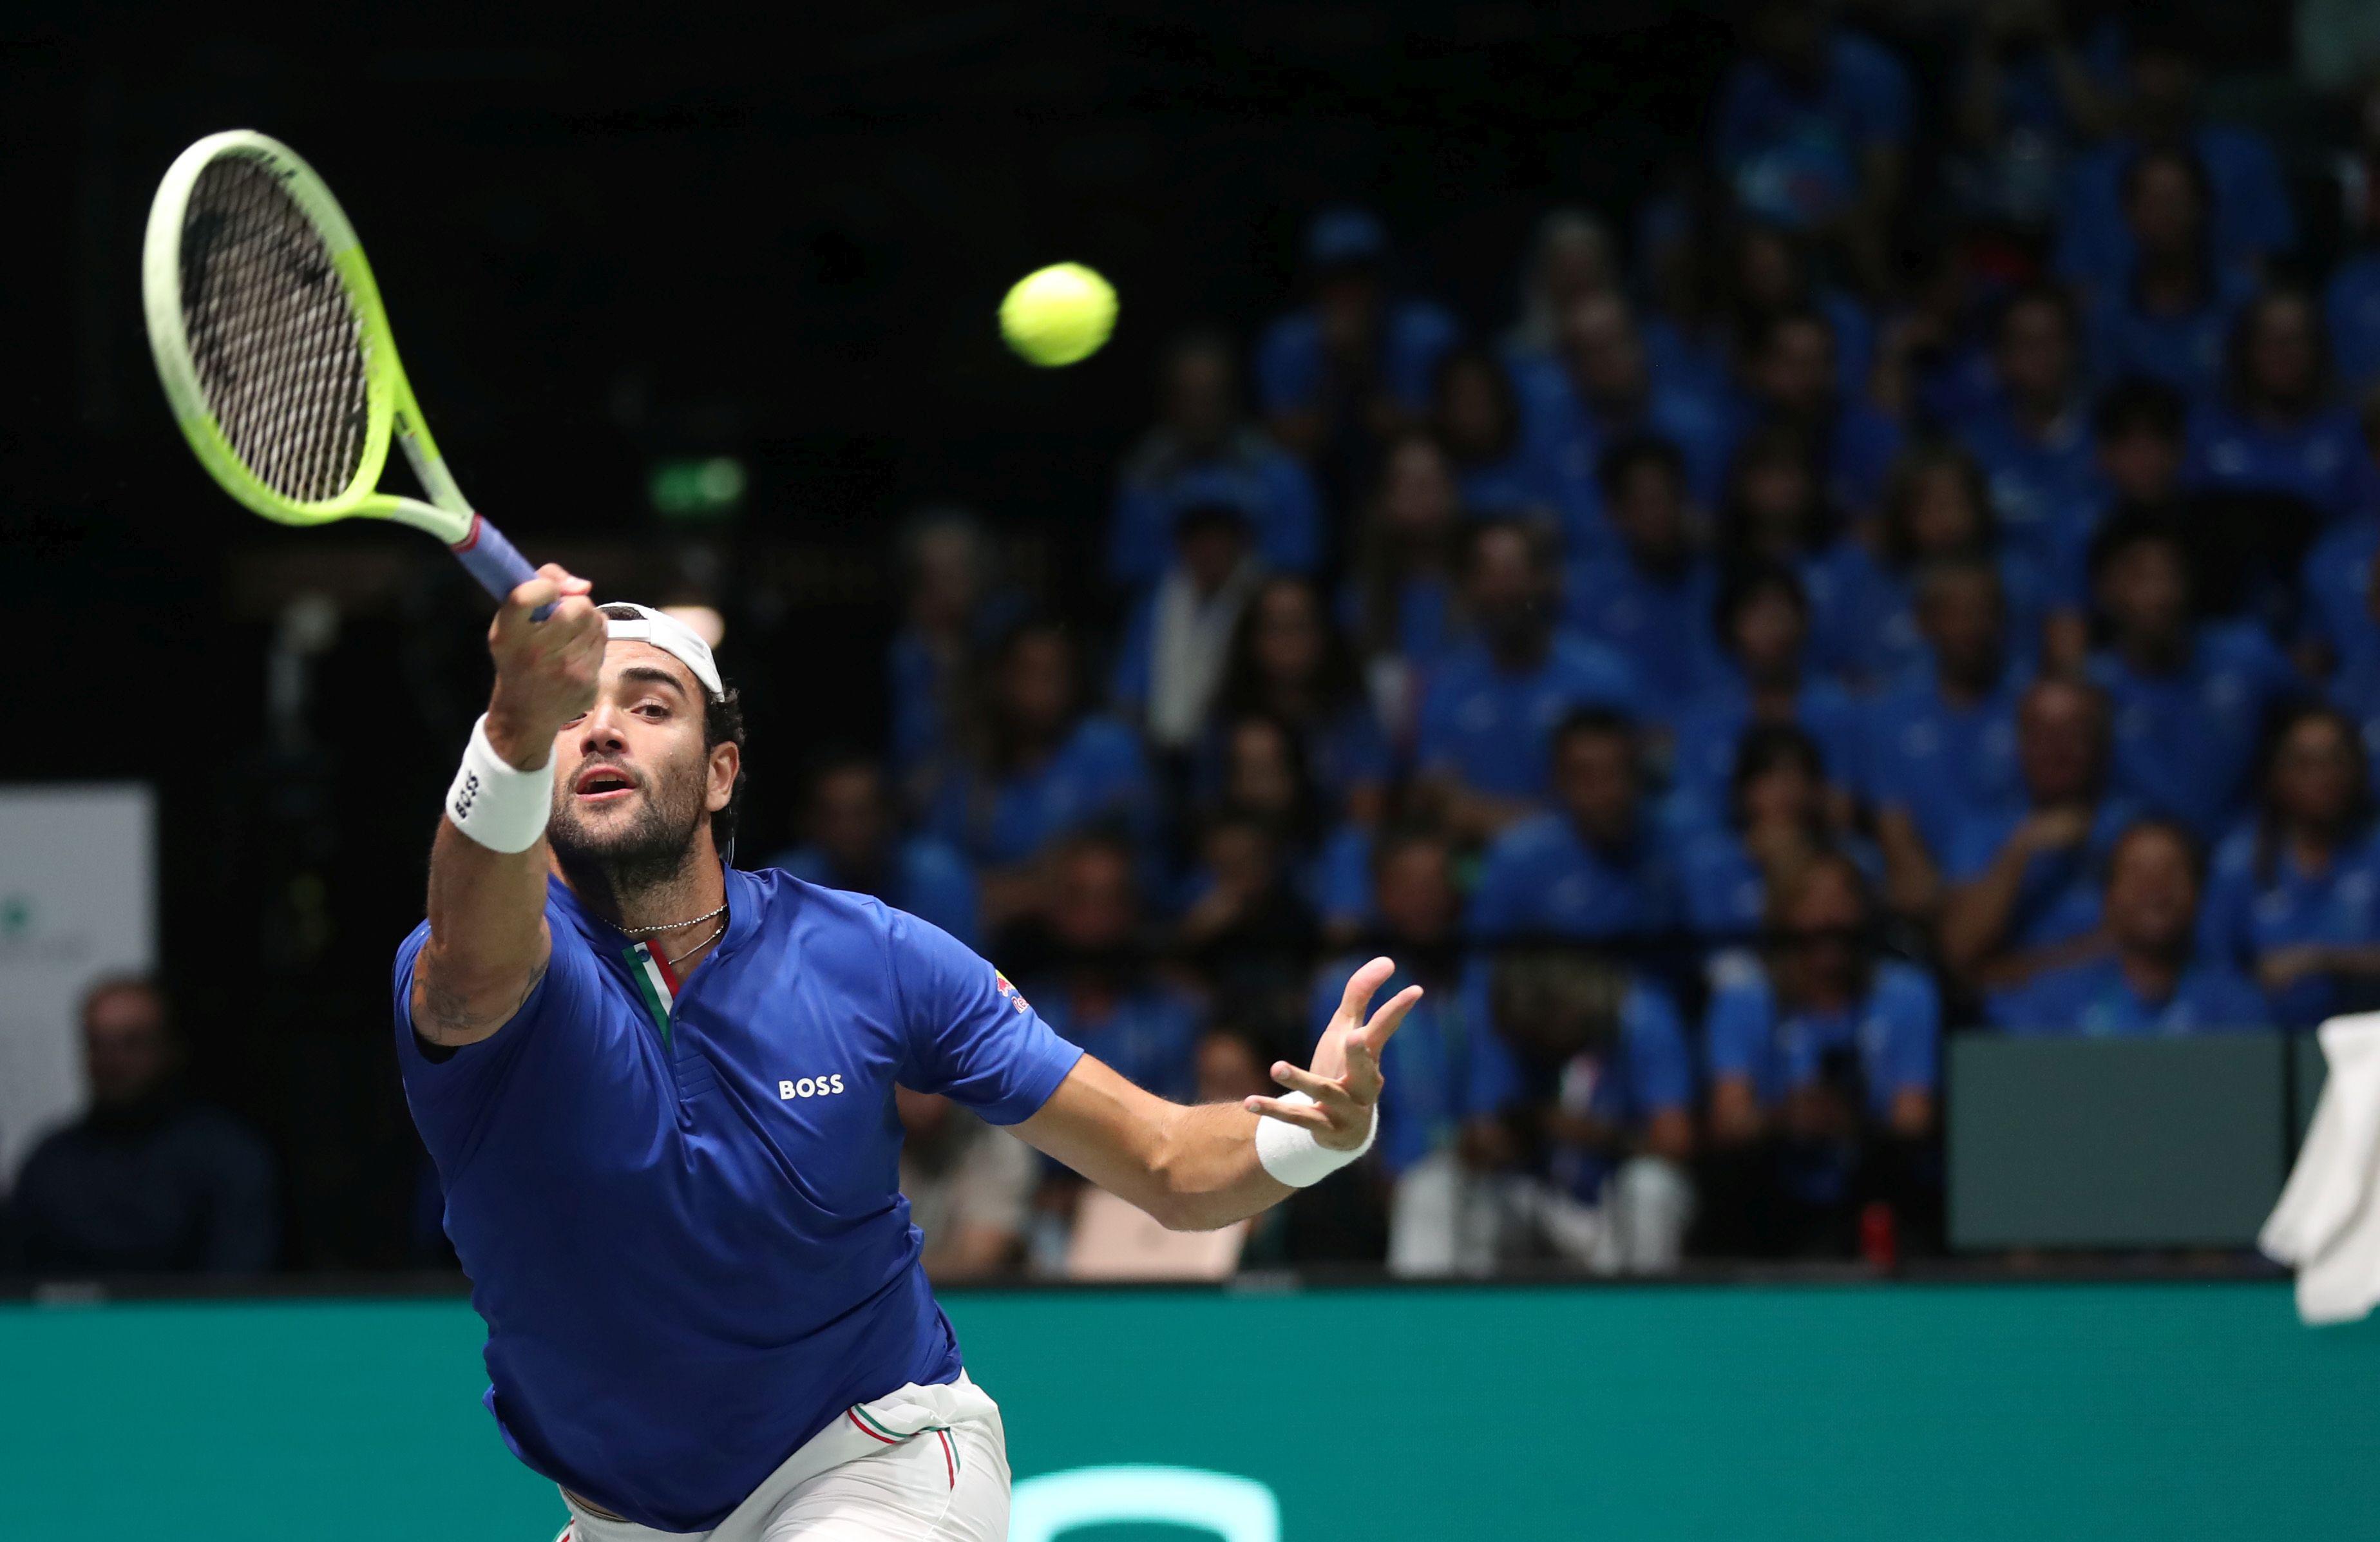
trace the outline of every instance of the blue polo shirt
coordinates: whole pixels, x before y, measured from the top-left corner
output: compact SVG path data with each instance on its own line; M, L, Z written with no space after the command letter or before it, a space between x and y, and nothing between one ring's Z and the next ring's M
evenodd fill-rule
M2259 628L2250 622L2201 625L2181 666L2167 674L2143 674L2112 650L2093 655L2087 674L2109 696L2113 708L2114 768L2117 783L2153 811L2180 820L2209 842L2227 830L2243 795L2268 712L2300 687L2295 671Z
M1841 657L1839 667L1873 688L1890 689L1930 662L1930 650L1918 626L1915 574L1893 569L1864 547L1846 542L1852 559L1842 565L1846 597L1836 605L1834 650ZM2050 585L2042 569L2022 552L2009 549L1995 562L2004 602L2006 648L2013 655L2029 655L2038 650L2042 623L2050 604Z
M1464 1036L1471 1053L1465 1075L1465 1115L1489 1117L1518 1107L1556 1108L1632 1132L1641 1132L1656 1113L1690 1111L1694 1089L1692 1058L1681 1017L1666 992L1635 979L1621 997L1616 1039L1607 1053L1582 1053L1557 1066L1532 1063L1519 1055L1498 1031L1475 1031ZM1583 1202L1595 1203L1616 1162L1610 1152L1555 1142L1545 1154L1545 1176ZM1492 982L1489 965L1474 965L1465 982L1466 1018L1477 1024L1489 1024Z
M1888 1113L1894 1095L1905 1091L1932 1091L1937 1085L1941 1015L1938 994L1923 970L1889 959L1876 965L1865 997L1840 1013L1789 1008L1779 1002L1765 968L1749 966L1726 970L1715 989L1707 1013L1706 1054L1711 1078L1746 1077L1761 1107L1773 1108L1790 1094L1824 1080L1830 1061L1841 1057L1858 1071L1867 1112L1879 1121Z
M1731 676L1691 703L1676 719L1670 816L1680 825L1724 823L1730 812L1730 788L1741 740L1753 724L1750 693L1739 676ZM1860 706L1843 687L1829 679L1805 679L1795 703L1794 722L1818 745L1828 783L1849 787L1857 786L1861 742Z
M1695 559L1673 575L1650 573L1623 551L1572 565L1565 589L1565 614L1574 630L1621 653L1635 664L1647 698L1647 710L1656 721L1670 722L1679 707L1718 681L1728 671L1716 638L1713 612L1718 582L1708 560Z
M2003 394L1997 393L1954 424L1955 438L1973 455L1983 470L2003 547L2045 566L2055 562L2070 540L2061 527L2076 506L2097 496L2101 483L2085 402L2074 403L2038 438L2020 424Z
M820 886L873 894L889 905L933 924L971 948L978 943L978 886L972 870L956 849L931 836L918 835L899 842L892 852L880 891L865 888L856 877L836 871L824 851L808 844L782 853L770 865Z
M2122 797L2107 797L2097 805L2088 835L2080 845L2064 851L2034 854L2026 863L2002 941L2007 950L2023 950L2050 945L2082 936L2099 926L2104 869L2119 836L2142 816L2138 806ZM1945 877L1954 883L1968 883L1982 875L2022 821L2034 811L2027 804L2007 803L1969 812L1959 820L1948 848L1941 851Z
M2143 998L2127 980L2117 959L2105 957L2036 976L2022 986L1986 997L1986 1020L2005 1032L2024 1037L2144 1037L2271 1026L2273 1020L2270 1006L2255 986L2227 965L2204 958L2192 963L2184 972L2172 995L2162 1002Z
M2218 272L2204 300L2195 309L2177 314L2152 314L2137 307L2129 282L2112 285L2095 301L2085 321L2092 359L2103 379L2140 374L2158 381L2196 400L2211 396L2217 385L2233 322L2252 293L2252 285L2236 272Z
M2022 801L2016 754L2016 710L2031 672L2011 664L1993 691L1973 705L1958 706L1946 699L1934 672L1911 676L1866 705L1858 791L1875 807L1905 809L1936 860L1946 857L1961 822L1973 813Z
M1637 675L1629 662L1610 648L1558 629L1541 663L1520 672L1509 671L1477 640L1460 645L1434 669L1420 707L1416 760L1424 771L1451 774L1472 791L1520 798L1543 795L1548 782L1548 735L1573 709L1594 705L1636 714L1643 705Z
M1766 876L1744 842L1742 832L1731 826L1699 829L1682 842L1680 859L1689 926L1699 936L1715 941L1749 939L1763 930L1766 920ZM1832 844L1859 867L1871 884L1879 884L1883 877L1881 858L1872 844L1855 836L1838 839Z
M1685 919L1681 875L1665 841L1650 829L1641 829L1633 844L1615 852L1589 844L1568 814L1554 812L1521 821L1503 832L1487 849L1471 902L1469 923L1473 935L1484 939L1542 933L1589 939L1666 933L1680 928Z
M2264 492L2295 496L2310 504L2324 521L2331 524L2380 512L2380 475L2376 477L2355 410L2341 404L2324 407L2293 424L2265 423L2227 405L2212 404L2198 408L2189 431L2183 477L2186 487L2228 492Z
M2380 375L2380 252L2365 251L2351 256L2335 269L2325 293L2325 310L2333 358L2339 378L2351 392L2358 392Z
M2244 973L2252 973L2264 954L2300 943L2366 946L2380 943L2380 832L2367 828L2333 855L2322 872L2304 871L2282 842L2275 842L2267 870L2259 872L2259 831L2253 820L2228 836L2214 856L2200 919L2204 949ZM2286 1026L2310 1026L2346 1008L2338 979L2325 974L2301 977L2271 1000L2276 1019Z
M1038 1111L1079 1059L987 964L941 930L870 899L821 889L776 871L726 872L726 936L681 985L664 1038L623 954L628 941L587 913L558 880L548 892L551 964L511 1021L494 1036L434 1062L423 1055L408 1017L413 968L429 929L418 927L398 949L394 972L395 1047L407 1099L444 1190L445 1221L487 1326L488 1402L514 1452L541 1475L638 1524L675 1533L712 1528L791 1452L852 1405L911 1383L948 1383L962 1368L959 1349L919 1267L920 1237L899 1189L894 1083L950 1096L995 1123L1012 1124Z
M2380 652L2380 625L2374 622L2368 595L2375 558L2380 558L2380 518L2358 517L2334 526L2313 543L2303 562L2300 575L2303 628L2326 646L2340 667Z
M1451 313L1431 303L1413 298L1389 300L1380 317L1379 382L1404 410L1419 415L1429 410L1437 365L1460 338L1460 327ZM1328 365L1319 316L1310 306L1281 316L1266 327L1255 350L1254 370L1257 400L1267 417L1321 406Z
M1597 413L1581 398L1566 370L1550 359L1524 372L1515 382L1522 412L1524 452L1536 466L1536 479L1552 499L1562 522L1569 554L1574 559L1614 551L1618 542L1605 515L1599 468L1605 451L1622 440L1640 433L1667 441L1677 448L1685 461L1688 483L1698 499L1711 503L1720 494L1735 433L1728 415L1712 400L1671 384L1654 383L1633 419L1614 419Z

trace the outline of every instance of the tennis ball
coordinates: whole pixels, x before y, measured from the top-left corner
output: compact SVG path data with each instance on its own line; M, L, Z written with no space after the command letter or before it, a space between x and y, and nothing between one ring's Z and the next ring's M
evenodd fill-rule
M1002 333L1011 347L1029 362L1044 368L1074 364L1097 351L1110 336L1118 312L1114 288L1098 272L1078 263L1063 262L1040 269L1018 281L1006 294L999 311Z

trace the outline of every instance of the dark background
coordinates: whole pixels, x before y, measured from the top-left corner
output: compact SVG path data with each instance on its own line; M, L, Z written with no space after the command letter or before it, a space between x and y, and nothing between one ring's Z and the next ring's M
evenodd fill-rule
M467 492L532 556L570 559L613 593L659 601L702 588L730 616L723 659L753 709L747 862L784 843L793 764L830 739L872 743L882 728L881 649L896 620L898 520L926 502L974 505L1009 537L1019 578L1094 625L1109 618L1093 565L1115 458L1146 419L1157 349L1189 323L1255 323L1294 297L1296 234L1317 206L1351 198L1378 210L1399 237L1401 276L1488 329L1511 313L1516 256L1546 207L1580 201L1616 214L1699 147L1699 119L1730 46L1723 10L1650 4L1551 6L918 6L638 39L577 14L531 41L483 44L408 9L403 25L298 35L199 7L13 12L0 27L0 107L10 225L0 291L12 366L0 426L0 597L20 669L0 777L148 780L161 796L161 940L203 1093L258 1121L292 1159L289 1261L312 1268L399 1265L417 1194L415 1149L386 1050L387 969L394 943L417 918L431 811L484 687L484 600L424 538L373 527L285 532L247 516L203 478L163 410L139 316L138 257L149 197L171 157L206 131L249 126L289 140L327 177L364 237L424 409ZM1015 276L1059 259L1099 266L1123 295L1114 344L1080 368L1037 372L1003 350L992 313ZM709 452L741 455L754 479L741 519L691 540L661 526L644 491L655 461ZM339 599L337 641L307 666L301 708L274 717L265 704L275 616L300 589Z

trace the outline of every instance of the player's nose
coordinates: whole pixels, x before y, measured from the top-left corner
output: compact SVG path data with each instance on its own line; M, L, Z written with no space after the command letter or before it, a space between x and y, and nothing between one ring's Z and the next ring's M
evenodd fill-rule
M624 715L608 702L598 700L580 722L582 754L599 751L614 751L625 747Z

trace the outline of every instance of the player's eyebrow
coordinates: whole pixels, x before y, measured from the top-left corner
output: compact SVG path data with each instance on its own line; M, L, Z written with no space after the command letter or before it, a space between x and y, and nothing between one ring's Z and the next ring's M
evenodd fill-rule
M645 681L667 685L683 698L689 696L686 687L673 674L660 667L649 665L632 665L623 669L619 677L625 681Z

